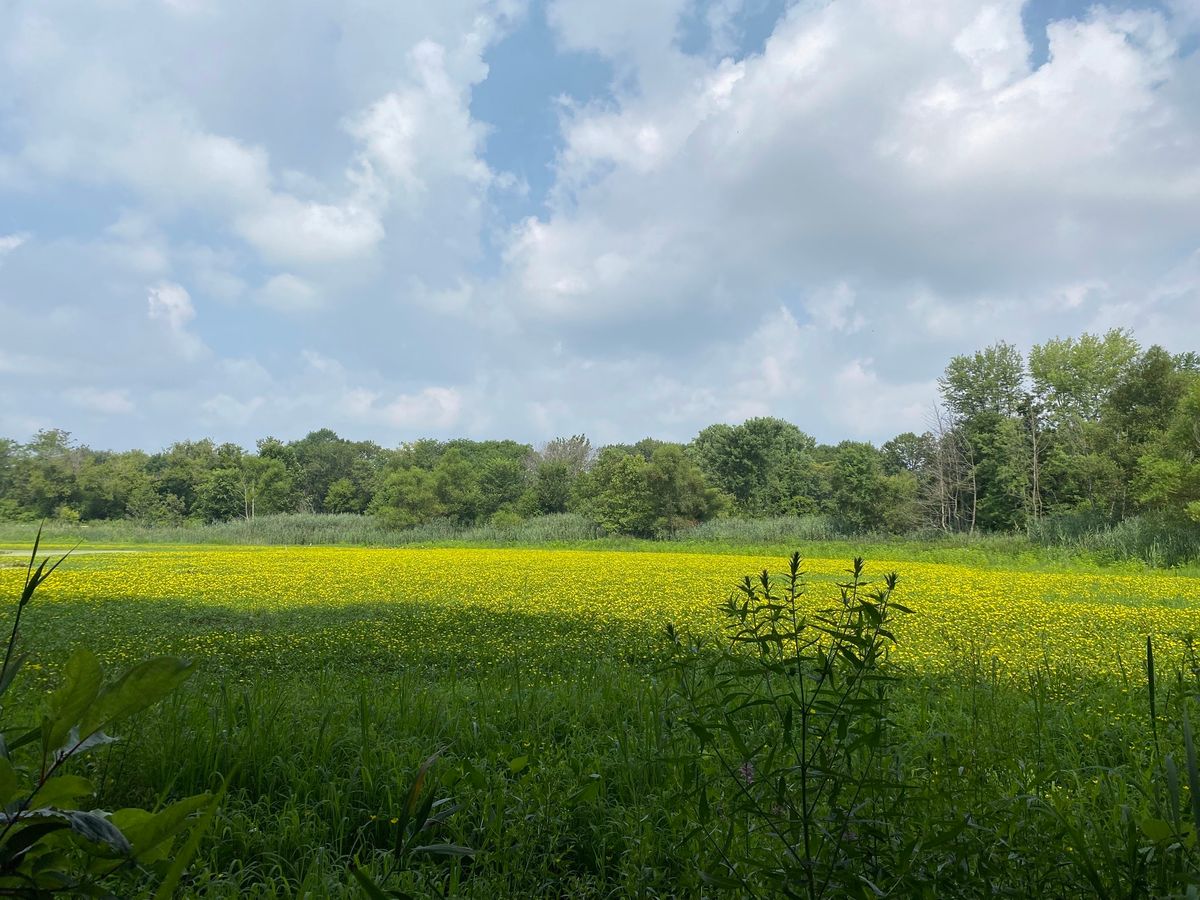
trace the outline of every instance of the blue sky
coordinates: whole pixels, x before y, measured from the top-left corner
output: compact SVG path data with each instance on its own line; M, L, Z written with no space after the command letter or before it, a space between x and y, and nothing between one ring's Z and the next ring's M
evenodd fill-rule
M16 1L0 6L0 434L23 439L41 427L62 426L93 446L158 448L178 438L207 436L249 444L267 433L290 439L322 426L389 445L423 436L513 437L534 442L583 430L600 442L656 436L686 440L709 423L766 414L786 417L822 439L879 438L925 426L947 358L1004 339L1025 347L1057 336L1124 326L1175 351L1200 347L1200 0L1087 4L1066 0L851 0L793 3L776 0L449 0L436 4L123 0L105 5Z

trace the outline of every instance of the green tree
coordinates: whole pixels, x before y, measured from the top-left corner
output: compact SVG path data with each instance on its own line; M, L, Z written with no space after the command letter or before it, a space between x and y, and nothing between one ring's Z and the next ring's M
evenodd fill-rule
M172 444L165 452L152 456L148 463L148 469L154 478L157 490L164 495L173 495L183 503L185 514L191 514L195 506L199 485L206 480L208 474L216 465L216 447L210 439L196 441L182 441Z
M196 489L195 500L191 513L193 517L205 522L215 522L226 521L246 515L246 500L243 474L240 468L226 467L214 469L207 473Z
M299 501L295 488L292 474L284 460L279 457L261 454L245 457L240 467L244 500L244 514L251 519L257 514L283 513L295 511Z
M14 475L16 497L21 506L38 518L54 516L63 506L78 507L77 476L82 455L68 432L58 429L39 430L30 442L22 447Z
M969 420L983 413L991 413L1001 417L1013 417L1017 415L1024 397L1024 362L1019 350L1007 343L1001 342L968 356L961 355L953 357L939 380L939 385L944 402L958 420Z
M384 476L368 510L390 527L397 528L411 527L445 515L445 510L438 497L436 480L432 472L415 466L391 471Z
M1139 459L1136 480L1139 501L1148 507L1164 511L1200 523L1200 374L1185 374L1186 384L1174 414L1159 437Z
M365 506L365 501L356 485L348 478L343 477L335 481L330 485L323 502L323 507L326 512L333 513L361 513Z
M794 425L776 418L752 418L737 426L719 424L703 429L692 442L691 449L710 484L732 497L739 511L751 515L791 514L814 511L817 502L818 478L814 456L815 440Z
M905 472L916 474L924 472L932 463L936 454L933 435L928 432L918 435L912 432L905 432L885 442L880 449L882 463L885 472L890 475Z
M842 530L859 533L882 529L884 514L888 497L880 453L869 443L845 441L837 446L831 475L832 511L836 523Z
M453 446L442 455L433 471L436 494L444 515L461 525L469 525L478 522L485 510L485 506L478 473L464 449Z
M614 448L603 448L596 462L580 484L585 507L600 526L612 533L645 536L653 535L657 517L657 513L647 476L648 463L643 456Z
M950 361L939 383L943 401L951 416L949 440L959 449L966 466L966 479L956 488L969 494L961 502L970 509L969 528L1009 530L1023 525L1032 504L1030 487L1035 465L1026 445L1027 434L1024 424L1028 401L1024 388L1025 374L1023 357L1014 346L1002 342L968 356L956 356Z
M1102 336L1085 333L1078 338L1055 339L1033 347L1029 356L1029 371L1035 394L1041 399L1054 425L1058 427L1075 427L1079 422L1099 422L1105 402L1139 353L1139 346L1128 330L1112 329Z
M570 462L565 460L547 460L539 463L534 473L533 490L536 510L543 514L559 513L566 512L571 501L576 475L572 470Z
M681 527L710 519L723 508L721 493L707 484L702 471L680 446L672 444L661 444L653 452L645 471L645 476L652 501L656 529L674 531Z
M372 442L353 442L340 437L331 429L319 429L288 445L295 462L294 482L302 503L317 512L324 511L324 501L332 484L342 478L348 478L357 486L365 501L370 486L375 482L382 465L384 456L382 449Z
M481 501L479 515L485 518L502 509L511 509L521 497L527 487L528 473L524 461L505 456L495 455L484 460L479 467L478 480Z

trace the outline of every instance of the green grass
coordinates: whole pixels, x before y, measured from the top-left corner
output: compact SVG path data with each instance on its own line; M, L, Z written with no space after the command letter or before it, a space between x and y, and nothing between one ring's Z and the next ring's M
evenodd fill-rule
M229 796L194 874L193 890L206 896L292 897L354 895L345 870L350 857L365 858L390 841L387 819L398 813L413 773L422 759L439 748L438 791L462 804L446 836L480 851L468 866L423 863L419 870L434 881L458 878L457 895L476 897L581 896L698 896L704 848L688 838L695 813L684 790L690 735L665 721L661 688L647 672L609 661L574 660L561 681L528 683L518 672L494 671L467 680L429 672L358 673L332 669L231 685L195 687L147 719L110 763L127 778L105 797L114 804L154 801L165 785L179 795L215 787L217 774L236 770ZM1131 804L1138 816L1152 816L1163 792L1150 775L1152 756L1143 698L1136 692L1064 669L1031 673L1028 681L997 681L967 663L953 679L914 679L903 683L894 706L911 778L920 786L908 830L930 834L969 816L970 831L920 861L934 896L1081 896L1089 892L1077 853L1096 863L1115 896L1140 896L1131 886L1146 877L1122 859L1129 840L1120 809ZM1064 826L1029 798L1050 795L1089 843L1068 850ZM1135 832L1132 850L1140 855L1155 844ZM1165 875L1157 886L1184 884L1178 873ZM1179 745L1178 726L1170 725L1164 743ZM411 891L422 888L410 873L401 883Z
M102 806L114 809L212 789L230 775L230 791L186 883L189 896L254 898L360 896L347 868L354 858L378 875L409 785L420 762L436 751L436 792L461 804L440 838L476 849L470 861L419 860L389 884L420 896L507 897L680 897L723 895L700 877L711 850L695 836L698 808L688 775L699 760L694 736L673 711L666 679L655 661L656 622L636 641L609 634L604 653L548 653L534 674L519 658L472 666L472 637L493 630L568 634L597 624L560 616L552 623L464 613L453 634L427 634L427 648L396 659L301 639L321 627L321 608L265 615L179 603L147 583L142 597L83 604L58 599L29 609L26 636L44 673L75 643L149 655L194 632L260 636L267 653L202 659L199 677L157 710L135 721L111 750L95 757ZM1163 753L1183 769L1182 707L1200 686L1189 667L1159 673L1158 718L1162 754L1154 748L1141 661L1128 658L1122 677L1102 678L1069 660L1048 658L1028 671L1004 672L967 647L935 675L899 671L891 711L899 765L911 795L906 816L889 824L896 843L919 842L902 895L981 897L1168 896L1199 880L1184 780L1183 842L1153 836L1173 815ZM341 608L336 616L382 629L399 625L371 605ZM422 604L410 597L404 627L421 631ZM82 571L116 566L115 559L76 559ZM248 555L246 571L230 571L231 586L254 571ZM744 575L731 564L730 585Z
M102 521L82 524L46 523L43 540L47 547L138 549L184 545L241 546L499 547L535 547L679 553L686 552L781 556L800 546L808 556L838 557L861 554L868 557L1031 570L1108 570L1136 572L1155 567L1148 559L1188 574L1200 574L1200 559L1186 560L1190 537L1179 537L1132 522L1108 530L1059 532L1049 526L1037 542L1021 535L943 534L841 536L821 516L715 520L656 540L606 535L586 518L573 514L550 515L507 526L485 525L461 528L444 521L402 530L386 529L374 517L349 514L288 514L214 524L147 527L124 521ZM31 545L38 523L0 521L0 547L18 551Z

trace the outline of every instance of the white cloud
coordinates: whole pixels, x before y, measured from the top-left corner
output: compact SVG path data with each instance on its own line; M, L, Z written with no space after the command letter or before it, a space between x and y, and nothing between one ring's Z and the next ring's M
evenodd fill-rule
M148 314L151 319L164 322L172 332L181 333L188 323L195 318L195 310L187 290L180 285L164 281L152 286L148 290Z
M290 273L284 273L271 277L257 293L257 302L283 312L303 312L318 309L322 305L319 293L310 283Z
M2 263L5 256L18 248L28 240L29 235L24 233L16 233L7 235L0 235L0 263Z
M680 16L687 7L687 0L611 0L603 5L583 0L554 0L547 7L547 18L556 30L564 46L571 49L597 52L613 58L631 57L634 63L647 64L652 56L668 51L674 43Z
M1177 350L1200 345L1200 103L1199 17L1191 0L1168 0L1166 10L1093 8L1049 28L1050 59L1034 70L1020 0L857 0L790 4L759 53L738 50L748 5L738 0L593 3L551 0L546 14L561 49L604 59L613 81L589 96L555 98L567 60L546 59L546 82L501 103L478 88L507 55L489 53L521 14L504 0L344 5L299 17L282 1L190 0L70 12L19 0L0 7L0 203L12 223L37 222L37 240L0 236L0 316L16 334L54 326L70 368L31 356L0 355L5 379L46 382L44 399L64 398L81 383L123 385L106 402L136 406L113 433L150 435L149 446L191 431L190 410L219 435L293 434L324 425L391 441L432 433L541 438L584 430L600 441L652 434L685 439L708 422L779 414L826 439L919 427L946 359L1001 338L1023 344L1119 324ZM523 111L544 100L561 116L548 188L532 168L510 176L496 161L535 147ZM710 36L699 55L681 50L681 16ZM0 422L37 418L3 400ZM37 212L66 198L71 204L57 220ZM304 313L264 325L270 312Z
M348 261L360 257L375 247L384 236L384 227L374 212L355 203L340 205L303 202L287 195L276 195L263 205L239 215L235 222L235 229L262 253L264 258L272 263L311 264Z
M224 393L205 399L201 405L202 412L207 420L215 424L226 425L246 425L252 422L255 414L265 403L265 398L256 396L241 400Z
M117 415L126 415L133 412L135 407L126 389L102 389L87 387L67 390L64 395L69 402L88 411L108 416Z
M481 157L484 129L470 114L470 87L487 75L482 54L520 14L521 4L504 0L454 0L435 9L343 9L272 35L272 65L263 67L261 28L292 9L247 9L238 4L208 2L200 19L169 8L95 18L85 14L58 17L32 4L16 3L0 15L0 77L9 95L29 113L10 120L18 150L0 158L5 183L65 181L130 190L157 215L174 218L190 214L206 215L246 242L269 263L307 267L360 262L392 232L399 242L411 241L428 210L468 232L442 235L443 241L472 247L482 221L479 215L494 176ZM293 156L300 133L306 146L330 149L317 172L276 164L274 155ZM280 117L282 110L295 110L296 121L280 134L258 126ZM331 29L341 33L335 49L325 45ZM236 133L238 123L255 133L254 139ZM341 106L334 111L324 102L332 96ZM245 79L223 83L240 71Z
M527 328L547 328L567 336L574 353L628 352L630 345L662 357L662 370L736 333L747 334L783 297L823 327L829 345L843 332L870 343L849 351L860 367L848 370L845 352L811 345L798 367L842 374L809 388L814 418L839 423L854 390L868 390L911 419L913 391L928 391L949 356L1002 338L1026 345L1058 331L1093 327L1100 307L1125 299L1124 316L1156 302L1146 289L1196 248L1200 226L1200 111L1189 88L1200 74L1195 55L1182 55L1183 23L1151 10L1112 12L1102 7L1049 27L1050 60L1033 71L1018 2L843 0L793 6L758 55L710 63L681 82L678 69L647 62L638 69L637 89L619 89L616 104L572 109L566 120L554 202L548 212L513 227L507 250L507 301ZM616 33L588 39L583 4L558 5L563 43L620 56ZM769 354L760 372L746 382L744 411L778 410ZM1200 342L1195 317L1170 337L1175 346ZM651 20L646 31L661 36L670 30Z
M441 180L449 178L487 186L493 174L479 156L484 134L482 126L472 119L469 108L469 83L456 82L447 70L445 47L431 41L422 41L408 54L412 81L380 98L348 123L347 130L361 145L359 179L377 189L377 177L393 183L396 194L393 202L411 208L432 199L425 195Z
M841 402L834 412L833 419L839 425L842 434L858 438L871 438L881 433L891 435L907 431L919 432L924 430L931 407L936 397L937 387L935 380L905 384L888 383L879 377L870 358L855 358L848 362L833 375L834 392Z
M415 427L441 430L459 424L463 408L463 398L457 389L445 387L427 387L414 394L402 394L387 401L382 410L387 421L393 426L409 428Z
M148 304L148 316L151 321L162 323L174 347L187 359L195 359L205 354L207 349L201 340L188 330L188 325L195 318L196 314L189 292L181 285L168 281L162 281L150 287L147 292Z
M852 333L861 329L865 324L864 316L854 310L856 299L854 290L843 280L831 286L814 291L805 303L805 307L818 326L832 332L843 332Z
M383 424L391 428L422 432L439 431L461 424L464 402L461 392L455 388L431 386L414 393L389 394L367 388L346 386L340 397L340 411L352 421L361 425Z

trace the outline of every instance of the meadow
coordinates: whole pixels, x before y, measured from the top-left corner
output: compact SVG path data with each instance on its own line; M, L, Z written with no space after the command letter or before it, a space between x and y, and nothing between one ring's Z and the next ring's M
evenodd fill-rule
M691 896L750 893L753 872L738 887L705 875L713 847L694 786L696 773L714 760L680 713L665 627L715 641L724 621L721 605L744 575L784 568L780 556L517 548L180 547L74 555L46 584L21 625L32 654L22 690L44 691L70 648L83 643L114 666L165 653L197 660L199 673L184 689L125 729L124 739L89 765L102 804L116 807L209 790L230 775L230 790L188 876L188 893L204 896L356 896L351 863L416 896ZM898 620L889 658L888 757L906 792L902 813L888 818L893 850L873 849L862 896L1182 896L1196 880L1196 841L1188 797L1182 711L1200 685L1190 637L1200 631L1200 579L1166 571L1052 571L1044 565L978 565L868 558L867 578L899 572L895 597L913 612ZM426 789L457 804L437 840L474 851L451 857L396 854L409 787L422 762L437 752ZM844 556L805 558L810 613L830 605L846 576L851 546ZM18 595L24 570L12 556L0 570L0 594ZM1152 636L1159 681L1155 706L1147 702L1146 637ZM714 783L712 803L732 817L729 790ZM738 840L756 841L752 822Z

